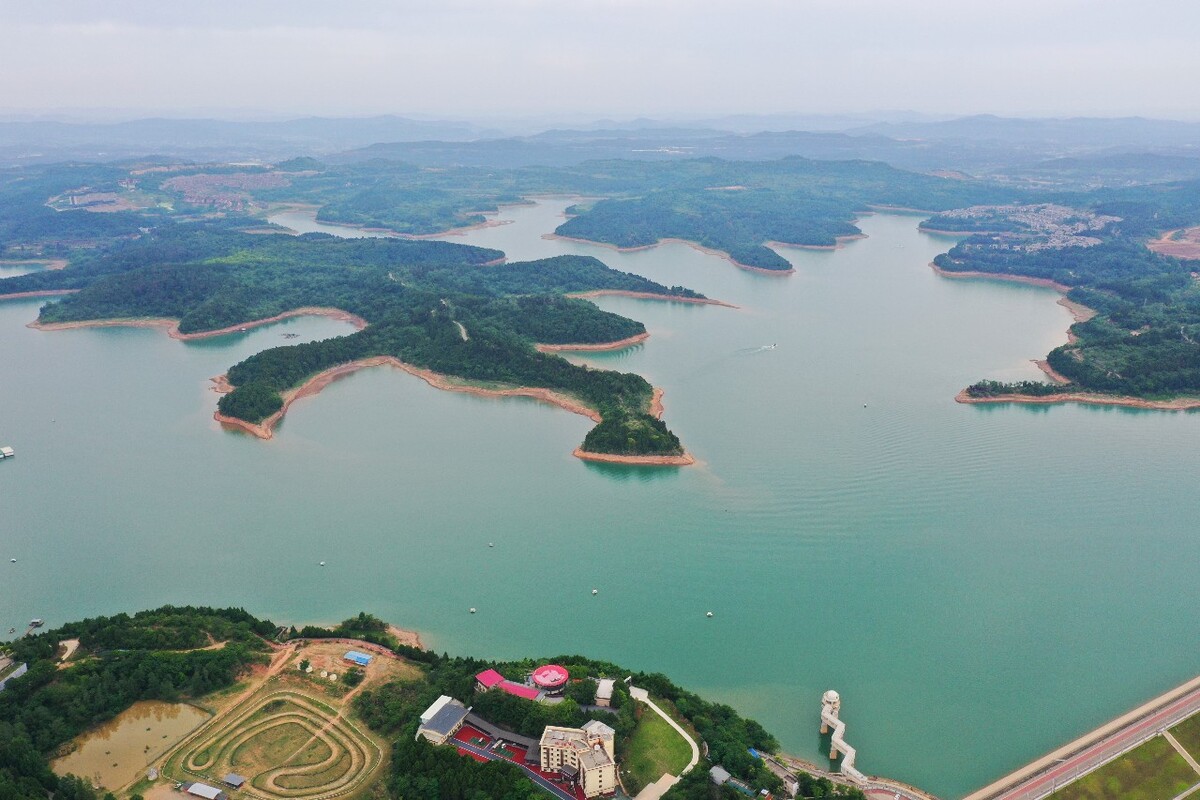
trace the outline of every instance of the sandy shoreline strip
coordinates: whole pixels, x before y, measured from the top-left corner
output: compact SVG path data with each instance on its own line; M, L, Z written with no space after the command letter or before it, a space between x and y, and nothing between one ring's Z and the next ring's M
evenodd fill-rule
M836 236L834 245L814 245L783 242L773 240L765 242L765 246L802 249L810 250L833 251L843 249L848 242L869 238L866 234L861 233L859 234Z
M58 290L43 290L13 293L0 295L0 300L61 296L75 293L79 291L78 289L60 289Z
M979 278L999 280L1010 282L1021 283L1054 289L1064 295L1070 291L1072 287L1047 279L1001 273L995 273L975 271L948 271L937 266L933 261L928 264L934 272L943 277L952 278ZM1080 308L1087 308L1078 304L1073 304Z
M709 298L694 298L675 295L612 289L606 289L573 293L569 293L565 296L576 298L586 299L604 296L619 296L668 302L675 302L693 304L713 305L736 309L738 306L722 301Z
M1104 405L1156 410L1181 411L1200 408L1200 398L1178 398L1162 401L1156 401L1126 396L1106 395L1083 392L1071 392L1042 396L1014 395L999 395L991 397L979 398L969 396L965 388L955 398L956 402L967 404L1003 403L1038 404L1054 404L1072 402L1096 405Z
M536 349L541 352L546 353L569 351L588 351L592 352L620 350L646 341L650 336L649 331L633 336L612 342L592 344L535 344Z
M18 267L28 265L43 265L44 270L49 271L55 271L64 269L68 264L67 259L35 259L0 259L0 267Z
M395 637L400 644L423 650L426 649L418 632L413 630L401 628L393 624L388 624L386 632Z
M272 439L274 426L281 420L292 403L301 398L315 395L338 378L368 367L389 365L421 378L435 388L490 397L524 396L552 404L600 423L601 419L599 413L568 396L547 389L530 387L520 387L509 389L491 389L456 383L449 377L405 363L392 356L376 356L358 360L327 369L310 378L301 386L283 393L284 404L281 409L257 424L215 413L214 419L223 424L239 428L262 439ZM212 379L214 390L223 393L233 390L225 374Z
M958 231L942 229L938 229L921 225L918 230L925 233L951 237L959 237L964 238L977 235L994 235L999 232L989 231Z
M208 338L239 332L295 317L304 316L320 316L352 323L359 331L367 327L367 322L362 318L340 309L319 307L302 307L270 317L246 322L220 329L186 334L179 332L178 328L179 320L171 318L139 318L100 320L92 320L57 323L43 323L36 321L29 323L27 327L45 331L53 331L93 327L121 327L164 328L171 338L184 341Z
M471 231L511 224L513 220L486 219L482 222L426 234L409 234L382 227L373 227L349 222L323 221L316 218L321 206L310 204L285 204L267 214L290 213L312 213L312 220L314 224L347 228L369 234L378 234L380 238L396 238L408 240L419 240L434 239L446 236L461 236ZM486 217L498 215L499 209L495 211L482 211L476 212ZM507 205L528 205L528 203L508 203L499 205L501 208ZM283 225L279 225L297 235L301 235L298 231Z
M677 456L633 456L588 452L579 447L572 452L574 456L583 460L596 462L646 466L689 466L695 464L695 458L687 452Z
M283 393L283 406L276 412L257 424L223 415L217 410L212 417L222 425L242 430L264 440L273 439L273 431L292 403L301 398L315 395L339 378L365 368L386 365L400 369L425 381L434 388L488 397L528 397L557 406L586 417L597 423L602 421L599 413L568 396L548 389L531 387L517 387L509 389L492 389L456 383L447 376L408 364L392 356L378 356L357 360L322 371L297 388ZM695 460L688 452L678 456L624 456L588 452L579 447L572 454L585 460L641 465L666 466L684 466L694 464ZM649 413L660 419L663 412L663 390L655 388L652 397ZM212 378L214 392L226 393L234 389L225 374Z
M664 244L673 243L683 244L706 254L721 258L741 269L753 272L779 276L792 274L796 271L792 268L785 270L776 270L750 266L737 261L728 254L722 251L706 247L692 241L670 237L661 239L652 244L633 247L623 247L604 242L560 235L555 233L545 233L541 238L548 240L561 240L602 247L624 253L628 253L649 250Z

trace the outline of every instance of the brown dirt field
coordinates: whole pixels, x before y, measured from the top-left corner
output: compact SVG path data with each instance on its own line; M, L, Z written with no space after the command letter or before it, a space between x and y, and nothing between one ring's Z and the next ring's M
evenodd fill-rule
M301 660L308 659L314 670L306 676L310 679L315 677L318 682L325 683L319 676L322 670L334 673L341 677L351 665L343 660L344 653L348 650L357 648L344 642L328 642L320 640L312 640L289 659L285 672L298 674L298 665ZM365 670L366 677L362 685L371 686L394 679L415 679L421 676L420 671L414 666L400 659L377 655L372 651L364 651L375 656Z
M1148 248L1157 253L1184 259L1200 259L1200 225L1189 228L1169 231L1159 238L1148 243Z

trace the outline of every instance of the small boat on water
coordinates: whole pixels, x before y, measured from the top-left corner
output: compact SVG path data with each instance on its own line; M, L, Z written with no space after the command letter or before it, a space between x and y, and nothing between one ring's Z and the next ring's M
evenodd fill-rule
M13 448L9 446L0 447L0 459L2 459L14 457L15 453Z

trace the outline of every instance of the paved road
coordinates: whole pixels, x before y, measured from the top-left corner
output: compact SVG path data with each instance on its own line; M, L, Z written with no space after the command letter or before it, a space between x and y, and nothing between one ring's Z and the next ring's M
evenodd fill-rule
M561 800L577 800L576 796L567 792L546 779L538 773L523 765L519 765L533 781L540 787L552 793ZM482 749L474 745L456 740L446 742L484 758L489 761L507 761L491 751ZM516 763L509 760L507 763Z
M1195 685L1187 692L1142 716L1123 725L1075 753L1052 759L1045 768L1009 788L986 794L982 791L969 796L975 800L1036 800L1051 793L1057 788L1092 770L1142 741L1200 711L1200 685Z

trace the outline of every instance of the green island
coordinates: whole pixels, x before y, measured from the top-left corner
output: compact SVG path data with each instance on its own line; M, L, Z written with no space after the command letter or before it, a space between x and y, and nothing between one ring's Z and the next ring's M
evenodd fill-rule
M362 612L332 628L278 626L239 609L165 606L154 610L87 619L7 643L5 653L29 668L0 691L0 796L8 800L42 800L49 795L74 800L170 800L194 784L217 783L233 799L277 800L342 796L442 800L582 796L582 788L570 789L569 774L535 784L522 744L550 730L595 729L609 736L622 787L631 796L664 775L684 775L663 795L669 800L713 800L800 791L806 797L864 798L864 794L844 781L782 766L775 738L758 723L675 685L669 678L578 655L496 662L423 650L418 637ZM488 675L526 676L546 662L561 666L565 687L549 697L518 681L520 695L481 684ZM128 716L150 700L162 717L184 704L202 712L197 724L160 736L151 717ZM455 738L438 743L429 734L429 712L452 698L466 702ZM65 766L97 747L88 734L103 724L102 759L117 769L105 780L70 773ZM151 747L122 749L113 728L145 725ZM702 745L704 756L689 770L691 744L651 706L652 702ZM711 779L714 765L725 771L725 783Z

